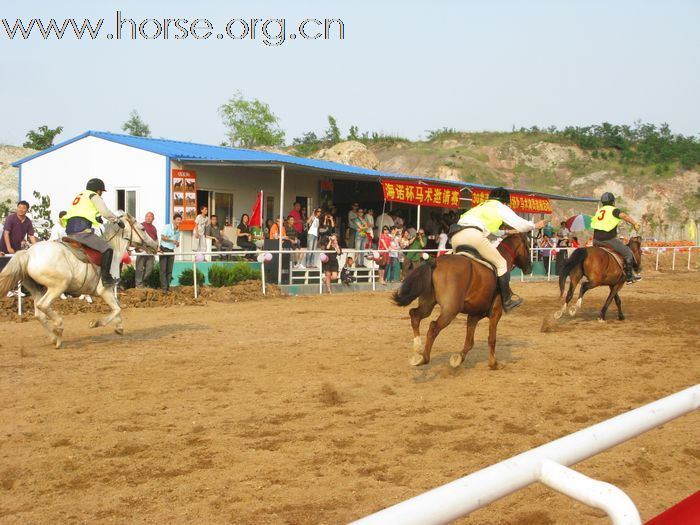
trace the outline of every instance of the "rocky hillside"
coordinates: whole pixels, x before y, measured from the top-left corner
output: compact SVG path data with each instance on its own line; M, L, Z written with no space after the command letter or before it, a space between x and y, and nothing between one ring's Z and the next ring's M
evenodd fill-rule
M502 185L567 195L598 197L605 191L611 191L616 195L621 206L644 223L646 236L670 238L688 238L688 220L700 221L700 167L696 170L683 170L676 167L640 166L601 158L570 144L548 141L541 137L525 133L462 133L428 142L389 141L364 144L357 142L345 142L315 153L315 157L386 171L495 185ZM575 213L592 213L595 205L554 201L555 218L565 218Z
M18 196L18 169L12 167L10 163L35 153L35 150L14 146L0 145L0 202L4 202L9 199L14 206Z

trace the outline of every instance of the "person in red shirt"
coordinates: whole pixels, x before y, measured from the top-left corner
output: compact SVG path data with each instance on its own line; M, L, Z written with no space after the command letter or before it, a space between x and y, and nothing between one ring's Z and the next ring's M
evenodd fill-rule
M576 236L574 236L573 238L572 236L571 246L574 248L578 248L581 246Z
M297 234L301 235L303 230L303 220L301 212L301 207L302 209L301 203L297 201L294 203L293 208L288 215L294 218L294 222L293 226L297 233Z
M135 268L135 286L138 288L143 288L144 284L153 272L155 257L150 255L139 255L136 257ZM156 228L153 224L154 218L154 214L151 212L146 212L145 219L142 225L147 234L158 243L158 236Z

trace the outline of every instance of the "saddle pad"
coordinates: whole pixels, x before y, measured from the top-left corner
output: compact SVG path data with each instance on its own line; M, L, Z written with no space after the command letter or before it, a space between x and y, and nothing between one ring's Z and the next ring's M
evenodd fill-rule
M466 251L471 249L465 246L460 246L456 248L456 252L453 248L452 252L447 252L447 254L452 254L464 256L471 259L476 262L477 262L486 267L495 273L496 269L491 263L485 260L476 254L472 251Z
M94 264L100 267L102 259L102 254L96 250L83 245L73 239L65 237L59 242L63 245L77 258L82 262Z
M624 262L621 256L616 252L610 248L608 248L601 246L595 246L600 249L601 249L611 255L615 261L616 261L620 268L624 271Z

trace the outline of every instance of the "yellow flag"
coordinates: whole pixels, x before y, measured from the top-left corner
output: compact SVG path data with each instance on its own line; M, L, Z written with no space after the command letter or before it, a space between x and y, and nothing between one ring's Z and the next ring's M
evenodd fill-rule
M696 230L695 221L691 219L689 226L689 237L691 241L694 241L696 237Z

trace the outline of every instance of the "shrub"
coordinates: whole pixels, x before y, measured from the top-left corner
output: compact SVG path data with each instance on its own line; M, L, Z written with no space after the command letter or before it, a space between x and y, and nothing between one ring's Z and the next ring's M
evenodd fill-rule
M180 275L178 279L179 284L183 286L192 286L194 283L193 270L187 267ZM204 274L201 271L197 270L197 279L198 285L204 284L205 278Z
M120 283L123 289L135 288L135 267L131 265L125 265L122 270L121 275L121 281ZM159 264L156 262L151 274L145 282L145 286L149 288L160 289Z
M230 286L242 281L249 280L257 280L261 279L261 272L252 268L249 264L239 263L232 266L228 265L212 265L209 270L208 274L209 282L214 287Z

